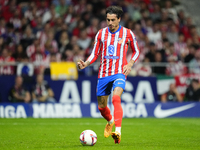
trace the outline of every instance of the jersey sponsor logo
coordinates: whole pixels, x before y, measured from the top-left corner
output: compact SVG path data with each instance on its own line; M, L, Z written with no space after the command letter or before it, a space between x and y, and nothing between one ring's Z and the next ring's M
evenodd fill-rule
M108 48L108 53L109 55L113 55L114 53L114 49L115 51L114 45L109 45Z
M155 109L154 112L154 116L158 118L163 118L168 117L170 116L186 110L191 108L195 106L195 104L190 104L174 108L167 109L163 110L161 107L161 104L158 104Z
M119 56L113 56L115 50L114 45L109 45L108 48L108 52L109 56L104 56L105 59L119 59Z
M119 59L119 57L117 56L104 56L105 59Z

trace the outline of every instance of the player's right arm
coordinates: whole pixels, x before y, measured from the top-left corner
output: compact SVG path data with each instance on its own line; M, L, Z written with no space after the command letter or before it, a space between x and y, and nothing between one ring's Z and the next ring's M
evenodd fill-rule
M99 55L101 44L101 38L102 30L101 30L96 34L93 48L92 52L85 62L83 60L79 60L77 63L79 69L83 69L85 68L94 62L95 62Z
M81 60L80 59L77 63L78 67L78 69L83 69L90 65L90 62L89 61L85 61L85 62Z

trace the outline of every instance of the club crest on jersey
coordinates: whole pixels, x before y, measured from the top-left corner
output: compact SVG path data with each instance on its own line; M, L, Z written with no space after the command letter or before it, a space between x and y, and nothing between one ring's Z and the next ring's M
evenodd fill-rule
M119 38L118 41L119 44L122 44L123 40L123 38Z

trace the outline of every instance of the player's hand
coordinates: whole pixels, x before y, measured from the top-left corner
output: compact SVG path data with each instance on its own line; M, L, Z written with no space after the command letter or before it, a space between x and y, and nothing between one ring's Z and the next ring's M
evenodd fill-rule
M86 67L86 63L84 61L80 60L77 62L78 69L84 69Z
M131 71L131 69L133 65L135 62L134 60L131 60L128 64L123 67L123 73L125 76L129 76L128 75Z
M131 71L131 66L128 64L124 66L123 69L123 73L125 76L129 76L128 75Z

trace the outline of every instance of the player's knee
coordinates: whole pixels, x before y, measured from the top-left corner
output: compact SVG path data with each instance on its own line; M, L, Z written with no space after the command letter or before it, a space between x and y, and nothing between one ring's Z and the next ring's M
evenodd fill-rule
M114 104L119 103L121 103L121 99L120 96L117 95L113 95L112 100L113 105Z

